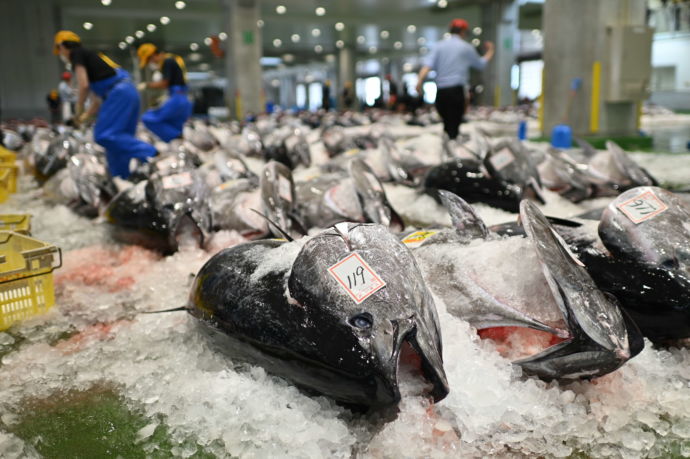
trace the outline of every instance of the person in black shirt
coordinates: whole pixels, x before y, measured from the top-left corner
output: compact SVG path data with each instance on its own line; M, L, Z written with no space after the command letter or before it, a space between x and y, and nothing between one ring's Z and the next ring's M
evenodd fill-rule
M326 80L323 85L322 88L322 108L327 112L330 108L330 81Z
M83 124L98 113L94 128L94 138L97 143L105 148L109 171L112 175L127 178L130 173L130 161L135 158L143 162L157 153L153 146L137 139L135 135L140 105L139 96L128 74L104 54L91 51L82 47L80 37L73 32L64 30L56 33L54 40L54 54L59 55L64 62L71 64L77 79L78 94L74 120L75 124ZM88 97L91 101L89 110L85 112L85 104Z
M143 43L138 49L139 64L142 69L148 64L152 70L160 70L162 74L162 79L158 81L144 82L139 85L140 91L147 88L160 89L168 88L169 98L163 105L158 108L149 110L144 113L142 120L146 126L150 130L165 142L169 142L174 139L181 138L184 124L192 114L192 105L188 98L188 90L185 75L185 65L181 57L164 52L151 43Z
M61 100L57 90L53 88L49 93L46 98L48 105L50 116L50 122L52 126L56 126L58 122L59 116L59 111Z

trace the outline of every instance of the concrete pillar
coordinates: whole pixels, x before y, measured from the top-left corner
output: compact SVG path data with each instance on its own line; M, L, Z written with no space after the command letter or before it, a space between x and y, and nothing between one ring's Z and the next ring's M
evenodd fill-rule
M649 83L650 65L651 30L644 26L645 14L645 0L582 0L575 2L568 0L547 0L544 7L543 21L544 27L544 97L543 134L549 136L555 124L569 124L575 136L593 135L631 135L637 132L637 106L646 96L645 85Z
M52 54L53 35L60 29L58 8L52 0L1 0L0 5L0 17L2 21L0 28L0 60L2 67L0 74L0 115L2 119L15 118L29 119L38 116L48 118L46 96L51 89L56 89L60 80L60 74L64 68L58 57Z
M481 104L501 107L514 104L514 95L510 85L511 68L515 61L515 55L516 41L519 35L518 30L518 20L519 6L517 1L498 1L484 4L482 8L482 28L481 41L493 41L497 50L492 60L484 71L481 79L484 89L481 100ZM475 37L470 30L466 38L470 40ZM483 55L485 50L482 44L478 52ZM471 23L470 29L474 27Z
M262 49L261 34L256 22L260 19L258 0L226 0L227 29L229 34L226 64L227 85L226 89L232 116L242 118L250 113L257 114L264 111L262 92L262 80L260 60L262 56Z
M352 107L344 107L342 96L342 90L345 86L345 82L351 82L353 92L355 88L356 72L355 65L356 67L354 52L354 47L347 45L340 49L337 56L338 62L338 76L337 87L340 88L336 98L338 108L354 108Z

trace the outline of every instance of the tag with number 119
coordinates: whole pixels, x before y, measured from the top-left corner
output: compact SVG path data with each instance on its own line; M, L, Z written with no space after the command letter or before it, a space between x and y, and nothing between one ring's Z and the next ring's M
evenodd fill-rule
M386 285L386 284L358 253L353 253L328 269L329 272L339 284L358 305L367 298Z

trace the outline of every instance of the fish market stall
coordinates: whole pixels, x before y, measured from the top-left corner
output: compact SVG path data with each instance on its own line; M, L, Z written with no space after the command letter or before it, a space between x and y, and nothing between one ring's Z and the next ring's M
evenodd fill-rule
M440 199L420 191L423 181L411 171L462 160L461 146L444 146L438 125L408 126L392 121L391 145L404 153L402 161L389 161L376 127L386 130L385 120L351 128L296 133L270 119L243 133L222 125L207 149L202 139L187 148L202 160L172 152L168 163L153 162L154 171L138 171L149 179L113 192L109 207L96 203L94 212L83 212L87 201L74 174L80 205L54 196L64 196L71 170L66 166L51 200L26 166L17 189L2 206L2 214L31 214L30 236L61 249L62 265L53 270L55 307L0 332L0 457L690 457L690 350L685 339L634 343L637 330L623 314L608 336L615 362L599 365L588 377L550 378L520 361L576 333L560 316L539 321L537 334L504 327L485 331L481 320L457 316L458 300L507 304L527 301L537 310L549 301L563 304L573 317L580 313L573 295L596 289L579 259L550 227L607 206L628 191L609 192L610 181L588 182L586 199L568 199L562 188L539 189L534 198L501 205ZM389 371L396 374L395 391L364 402L354 390L354 366L314 369L305 364L307 354L326 354L354 346L324 311L321 321L300 321L316 309L341 301L353 329L373 329L372 347L385 349L384 337L405 335L422 363L396 356ZM631 153L626 155L665 188L690 189L690 154ZM112 225L134 227L133 218L114 208L113 201L130 210L160 206L160 225L169 225L165 247L147 245L153 230L137 228L149 239L123 240ZM208 339L204 326L230 334L255 324L252 337L219 343ZM506 175L504 147L496 147L476 173L494 166L493 177ZM528 238L488 237L501 224L514 224L519 215ZM254 360L224 352L250 342L270 348ZM249 307L266 307L279 298L287 315L274 323ZM476 153L484 140L494 147L503 139L474 137L478 121L470 123L468 149ZM373 302L388 315L397 328L378 328L370 316ZM178 219L175 202L184 202L212 216ZM427 245L422 231L454 233L443 244ZM181 200L172 193L184 186L194 190L199 179L212 191L194 191ZM222 315L225 303L250 304L241 315ZM632 175L659 201L663 195L644 175ZM237 156L213 160L221 146L236 145ZM378 285L367 291L347 276L353 272ZM465 278L497 289L488 293L460 285ZM314 211L313 196L327 197L328 213ZM459 226L476 232L453 247ZM271 140L282 127L298 140ZM334 215L375 225L341 225ZM212 135L200 125L184 137ZM577 364L590 365L596 358L578 353ZM674 258L681 267L688 264L687 249ZM232 276L213 278L220 267L232 270ZM678 192L681 219L688 194ZM600 216L581 227L596 232ZM580 321L591 343L599 336ZM507 164L520 162L518 148L512 151ZM273 157L290 167L265 166ZM311 147L306 156L295 147L301 142ZM221 228L218 214L234 216ZM552 278L563 292L552 297ZM368 386L384 387L383 376ZM358 259L344 258L348 251L361 255ZM406 237L420 246L398 243ZM410 175L396 180L396 173L403 170ZM644 244L663 241L644 236ZM29 156L30 142L20 155ZM251 153L260 147L266 156Z

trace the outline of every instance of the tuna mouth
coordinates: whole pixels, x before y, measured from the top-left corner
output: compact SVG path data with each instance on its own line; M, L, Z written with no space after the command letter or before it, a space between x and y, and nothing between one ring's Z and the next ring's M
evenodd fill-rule
M532 328L515 326L506 326L481 329L476 332L481 339L493 342L498 353L502 356L512 361L517 361L529 358L541 353L556 345L568 340L569 338L542 330L537 330Z
M438 371L432 361L425 356L424 352L419 348L414 330L404 338L399 348L395 370L395 379L397 387L398 399L403 396L410 397L420 396L428 398L434 402L442 400L448 393L448 387L443 370Z

